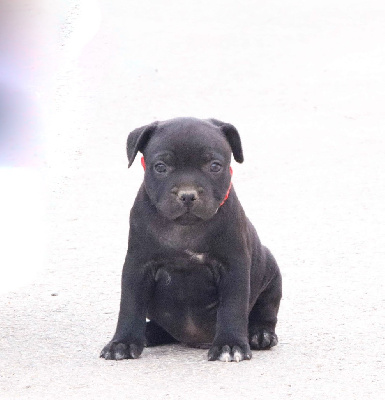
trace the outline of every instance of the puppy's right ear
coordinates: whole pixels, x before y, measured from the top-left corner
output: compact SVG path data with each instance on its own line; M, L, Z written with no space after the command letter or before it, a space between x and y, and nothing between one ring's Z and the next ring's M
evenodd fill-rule
M159 122L157 121L150 124L136 129L130 133L127 139L127 143L126 148L128 160L129 161L128 168L132 165L138 151L143 152L144 148L146 145L151 135L155 130Z

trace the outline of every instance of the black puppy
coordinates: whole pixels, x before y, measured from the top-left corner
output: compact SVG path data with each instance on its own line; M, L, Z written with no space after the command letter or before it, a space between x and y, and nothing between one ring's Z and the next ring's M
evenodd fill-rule
M247 218L231 184L231 151L236 162L243 163L243 153L239 135L234 126L217 120L202 120L191 118L180 118L162 122L156 122L132 131L127 139L127 153L130 167L138 151L143 153L142 163L145 169L144 180L131 211L128 249L123 269L120 312L116 332L111 342L104 347L100 357L116 360L139 357L144 347L176 342L182 342L196 347L209 346L208 360L235 361L249 360L252 356L251 349L269 349L278 343L275 329L281 296L281 276L276 261L268 249L262 245L253 226Z

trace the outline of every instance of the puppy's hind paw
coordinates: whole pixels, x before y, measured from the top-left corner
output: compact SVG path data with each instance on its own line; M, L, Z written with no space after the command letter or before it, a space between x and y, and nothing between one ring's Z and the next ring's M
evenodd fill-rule
M262 329L253 334L250 338L250 345L253 350L267 350L277 345L278 341L278 337L277 336L274 332L270 332L264 329Z

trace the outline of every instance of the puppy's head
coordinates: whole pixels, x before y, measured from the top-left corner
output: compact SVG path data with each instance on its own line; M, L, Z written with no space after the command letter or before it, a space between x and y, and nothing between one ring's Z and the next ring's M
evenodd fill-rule
M130 133L127 140L127 154L130 167L138 151L143 152L145 164L145 173L144 182L145 188L152 203L163 216L182 225L194 224L211 219L216 213L225 198L230 186L231 178L230 165L232 152L236 161L243 162L243 153L239 135L235 127L217 120L202 120L191 118L180 118L162 122L156 122L137 129Z

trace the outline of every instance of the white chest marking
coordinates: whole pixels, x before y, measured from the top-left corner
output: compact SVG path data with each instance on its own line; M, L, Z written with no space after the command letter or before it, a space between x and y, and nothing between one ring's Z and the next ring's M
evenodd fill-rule
M185 250L185 253L190 256L191 259L200 263L203 263L205 259L205 255L201 253L196 253L192 251L188 250Z

